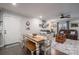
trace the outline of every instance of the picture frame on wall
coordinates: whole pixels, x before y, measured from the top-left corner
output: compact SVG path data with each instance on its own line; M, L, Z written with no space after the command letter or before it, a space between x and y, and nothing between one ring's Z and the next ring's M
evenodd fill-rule
M78 27L79 26L78 23L71 23L71 27Z

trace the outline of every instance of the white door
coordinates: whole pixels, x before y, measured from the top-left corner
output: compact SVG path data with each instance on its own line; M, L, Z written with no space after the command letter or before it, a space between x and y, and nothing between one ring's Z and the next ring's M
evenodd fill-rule
M20 27L20 20L18 18L11 15L11 16L4 17L4 37L5 37L4 41L5 43L3 44L7 45L5 44L10 44L14 43L19 42L20 38L20 32L21 34Z

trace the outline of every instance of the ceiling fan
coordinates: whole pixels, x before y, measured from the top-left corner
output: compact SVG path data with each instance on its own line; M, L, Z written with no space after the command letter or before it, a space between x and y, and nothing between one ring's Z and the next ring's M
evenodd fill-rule
M60 18L72 18L70 17L72 16L68 15L62 13L60 16Z

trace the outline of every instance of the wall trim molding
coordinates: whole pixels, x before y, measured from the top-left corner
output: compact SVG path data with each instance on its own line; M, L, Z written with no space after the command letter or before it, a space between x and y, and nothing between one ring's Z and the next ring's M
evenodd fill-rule
M4 45L4 47L5 47L16 44L20 44L20 42L17 42L13 43Z

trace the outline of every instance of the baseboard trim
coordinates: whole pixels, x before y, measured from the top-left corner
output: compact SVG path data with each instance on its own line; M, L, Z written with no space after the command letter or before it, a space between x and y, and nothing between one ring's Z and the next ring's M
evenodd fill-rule
M4 47L4 45L0 45L0 47Z
M13 43L4 45L4 47L5 47L15 44L20 44L20 42L17 42Z

